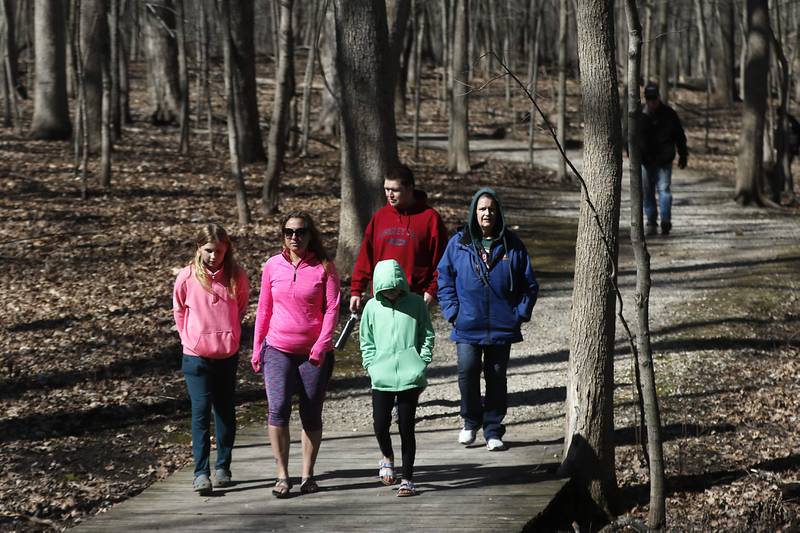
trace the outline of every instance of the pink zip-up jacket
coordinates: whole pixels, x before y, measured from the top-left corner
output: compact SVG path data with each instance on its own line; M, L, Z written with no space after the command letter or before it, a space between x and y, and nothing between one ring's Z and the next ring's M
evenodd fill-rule
M249 294L249 284L247 274L241 269L236 272L237 280L237 298L230 298L227 289L227 281L221 269L215 273L208 272L211 283L210 291L204 289L194 274L192 265L182 268L177 277L173 293L173 313L183 348L183 354L218 359L228 358L239 350L241 337L241 322L247 309Z
M333 262L328 261L327 273L322 263L310 250L295 267L285 253L275 255L268 259L263 268L260 294L255 322L252 363L258 363L264 340L270 346L287 353L296 354L308 354L310 359L322 364L326 353L332 350L332 336L338 320L340 301L340 281Z

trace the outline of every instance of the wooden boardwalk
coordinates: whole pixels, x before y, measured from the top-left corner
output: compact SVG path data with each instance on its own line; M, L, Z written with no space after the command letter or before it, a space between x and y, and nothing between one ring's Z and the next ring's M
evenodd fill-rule
M274 463L267 442L266 429L246 428L238 434L232 468L235 486L215 490L212 496L202 498L191 491L192 468L186 468L155 484L137 496L79 525L75 531L307 531L320 532L371 531L518 531L547 505L566 481L554 478L555 454L560 457L561 445L557 436L534 435L522 425L508 429L509 450L502 452L487 452L480 434L474 446L464 447L456 444L457 430L418 428L415 481L420 493L416 497L396 498L396 487L382 487L377 478L378 447L373 435L361 432L325 434L316 468L316 477L322 489L319 493L301 496L299 492L299 431L293 428L290 467L294 485L291 498L280 500L270 495L274 479ZM396 457L400 456L399 436L393 434Z

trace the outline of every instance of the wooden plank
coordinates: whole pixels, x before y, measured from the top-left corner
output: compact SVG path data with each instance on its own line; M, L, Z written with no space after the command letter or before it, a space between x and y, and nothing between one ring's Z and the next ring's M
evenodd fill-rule
M235 485L224 489L216 489L211 497L200 497L191 491L192 469L187 468L152 486L139 495L77 526L76 531L134 530L139 531L272 531L301 529L305 531L399 531L414 528L441 531L485 531L489 522L495 530L517 531L548 504L565 482L552 475L554 445L539 444L541 436L515 431L515 440L506 452L489 452L482 446L463 447L455 443L456 431L439 429L418 431L415 479L420 494L412 498L396 498L397 485L385 488L377 479L378 446L372 434L354 432L325 435L316 467L316 477L322 490L314 495L299 495L299 479L295 477L291 498L279 500L270 495L274 480L274 465L264 429L248 428L239 432L232 467ZM290 472L300 472L300 443L294 440L290 454Z

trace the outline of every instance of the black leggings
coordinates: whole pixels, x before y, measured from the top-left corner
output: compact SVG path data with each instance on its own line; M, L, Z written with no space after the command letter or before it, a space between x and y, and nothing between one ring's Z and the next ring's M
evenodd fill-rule
M397 398L402 455L402 478L410 481L413 480L413 469L416 449L415 432L415 413L422 388L416 388L398 392L372 389L372 399L374 430L381 452L386 457L393 458L394 456L390 434L391 412Z

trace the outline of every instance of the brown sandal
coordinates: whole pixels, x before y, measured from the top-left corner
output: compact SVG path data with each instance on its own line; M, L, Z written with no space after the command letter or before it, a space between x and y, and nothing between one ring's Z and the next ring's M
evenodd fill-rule
M306 477L308 478L303 478L300 486L300 490L301 494L310 494L318 492L320 489L313 476Z
M275 485L272 491L273 496L280 499L289 497L290 491L292 486L288 478L277 478Z

